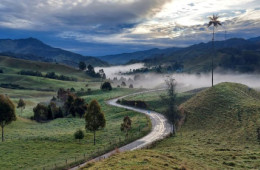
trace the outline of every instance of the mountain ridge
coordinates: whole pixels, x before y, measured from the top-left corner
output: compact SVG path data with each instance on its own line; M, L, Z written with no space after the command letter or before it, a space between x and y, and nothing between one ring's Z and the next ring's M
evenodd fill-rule
M32 60L50 62L56 62L76 67L81 60L87 64L90 64L94 66L108 66L109 64L97 58L88 56L84 56L76 53L61 49L62 48L56 48L46 44L39 40L35 38L29 37L31 38L19 39L0 39L0 52L2 55L6 55L12 57L30 60Z

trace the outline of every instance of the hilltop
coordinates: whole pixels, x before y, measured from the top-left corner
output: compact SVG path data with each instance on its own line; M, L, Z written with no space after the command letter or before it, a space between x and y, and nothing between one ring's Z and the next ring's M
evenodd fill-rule
M104 62L97 58L93 57L85 56L58 48L55 48L48 45L37 39L33 38L29 38L25 39L18 39L14 40L10 39L0 39L0 53L2 53L2 55L6 55L12 57L24 59L29 60L40 61L51 62L55 62L62 63L68 65L77 67L80 61L84 61L87 65L90 64L94 66L108 66L108 63Z
M259 169L260 165L260 149L259 140L257 134L257 130L260 126L260 93L244 85L233 83L221 83L212 88L209 88L199 92L188 100L180 105L180 109L185 117L185 120L176 137L171 137L155 144L151 149L142 150L117 154L106 160L93 164L87 166L91 169L119 169L123 168L130 169L145 169L149 168L156 169L227 169L231 168L242 169ZM140 99L141 96L136 96Z

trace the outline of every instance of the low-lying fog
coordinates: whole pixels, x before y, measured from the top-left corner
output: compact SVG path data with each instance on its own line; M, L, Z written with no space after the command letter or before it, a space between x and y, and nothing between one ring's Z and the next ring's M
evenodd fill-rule
M121 66L105 67L103 68L106 74L106 76L112 80L117 76L117 80L113 82L115 86L120 85L124 80L128 86L132 83L134 87L153 88L158 88L165 87L165 79L170 76L171 76L176 80L178 85L178 89L182 91L187 90L204 87L211 87L211 73L203 74L197 75L199 74L157 74L153 73L145 74L141 74L141 77L138 77L138 79L134 80L134 75L122 75L119 73L124 73L134 69L142 68L144 64L132 64L134 65ZM252 88L260 89L260 74L249 74L233 73L229 72L223 73L223 70L222 73L214 73L214 85L223 82L234 82L244 84ZM97 71L102 68L96 68L96 72Z

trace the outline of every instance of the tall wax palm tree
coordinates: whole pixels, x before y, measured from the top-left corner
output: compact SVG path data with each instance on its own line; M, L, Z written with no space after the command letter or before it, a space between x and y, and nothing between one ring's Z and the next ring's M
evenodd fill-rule
M218 21L219 16L213 14L213 16L208 18L211 20L209 21L208 26L209 28L212 24L213 28L212 43L213 50L212 59L212 64L211 62L212 66L212 88L213 86L213 79L214 81L213 76L213 70L214 64L213 57L215 52L214 50L214 46L215 32L215 28L217 28L220 24L220 26L222 25L219 20Z

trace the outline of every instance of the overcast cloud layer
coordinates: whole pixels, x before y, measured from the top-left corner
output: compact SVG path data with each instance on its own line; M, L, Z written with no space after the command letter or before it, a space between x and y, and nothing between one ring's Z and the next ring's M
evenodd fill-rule
M218 14L224 26L218 28L217 40L223 40L225 31L227 32L227 38L238 37L246 38L259 36L260 22L260 0L194 0L190 1L186 0L32 0L0 0L0 38L25 38L31 36L41 39L45 42L55 46L81 53L87 55L101 55L135 51L156 47L163 48L174 46L185 46L200 42L206 42L210 40L210 36L211 30L207 28L208 17L213 14Z

